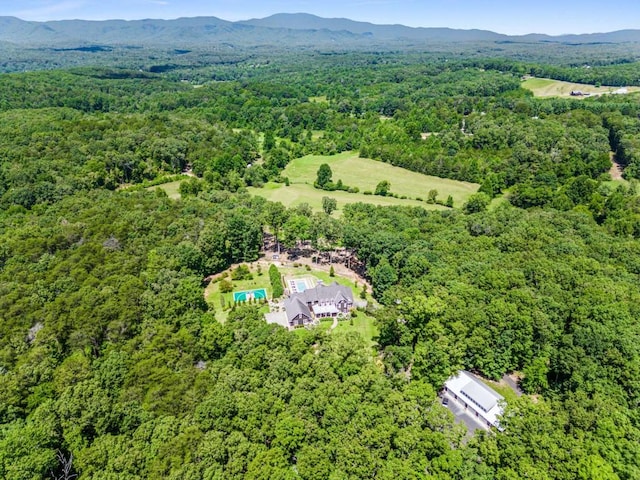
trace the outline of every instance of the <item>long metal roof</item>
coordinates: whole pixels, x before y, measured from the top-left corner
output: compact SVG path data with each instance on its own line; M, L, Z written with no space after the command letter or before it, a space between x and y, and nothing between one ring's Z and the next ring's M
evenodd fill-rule
M502 399L502 396L494 392L478 382L479 381L470 381L462 388L461 392L469 398L476 402L479 406L487 412L496 406L497 402Z

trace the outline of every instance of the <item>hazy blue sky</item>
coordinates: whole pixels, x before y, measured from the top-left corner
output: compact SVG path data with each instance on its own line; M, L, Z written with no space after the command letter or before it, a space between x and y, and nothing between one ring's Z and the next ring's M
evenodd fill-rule
M526 0L297 0L82 0L0 0L0 16L11 15L27 20L90 19L95 20L110 19L173 18L195 16L214 16L228 20L260 18L279 12L305 12L327 17L344 17L356 20L377 23L399 23L410 26L468 28L486 29L509 34L534 33L546 33L550 34L603 32L629 28L640 28L640 0L620 0L612 3L592 0Z

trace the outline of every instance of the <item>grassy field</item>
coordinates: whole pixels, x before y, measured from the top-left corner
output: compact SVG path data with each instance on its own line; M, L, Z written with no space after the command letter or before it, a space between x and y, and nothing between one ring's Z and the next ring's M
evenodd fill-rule
M149 187L148 186L147 190L155 190L156 188L160 188L165 191L170 198L175 199L179 199L181 196L179 192L179 187L183 180L178 180L180 181L176 181L155 186ZM185 176L185 181L187 178Z
M357 312L356 318L340 321L337 327L332 333L338 333L355 332L361 335L364 340L372 347L376 345L374 339L379 333L377 328L375 325L375 319L362 312ZM319 329L329 330L333 322L331 319L320 323Z
M533 92L535 97L570 97L571 91L577 90L594 95L610 94L621 87L603 86L598 87L592 85L573 83L543 78L529 78L522 83L522 87ZM640 92L640 87L626 87L629 93ZM585 98L583 97L572 97L573 98Z
M306 183L312 185L316 178L318 169L321 164L326 163L332 168L334 182L341 179L345 185L358 187L361 192L368 190L373 192L377 184L384 179L391 182L391 192L413 199L420 197L426 200L429 190L436 189L439 193L438 198L445 200L448 195L452 195L456 204L464 203L470 195L476 192L479 186L475 184L425 175L411 171L382 162L359 157L357 152L346 152L331 156L307 156L291 161L284 171L282 175L288 177L292 183Z
M370 195L365 195L361 193L351 194L341 191L335 191L331 192L315 189L313 185L305 184L292 184L288 187L282 184L267 183L264 188L248 188L249 192L253 195L261 196L270 201L283 203L287 207L298 205L302 203L308 203L314 211L322 211L322 198L326 196L337 199L338 208L333 215L340 216L342 208L345 204L361 202L384 206L394 205L415 206L421 206L427 209L444 209L445 207L429 204L415 200L403 199L398 199L391 197L385 197Z
M358 157L357 153L347 152L330 156L307 156L292 160L281 175L288 177L291 183L289 187L279 184L268 184L262 189L249 188L252 194L260 195L272 201L279 201L288 206L307 202L316 210L321 210L322 197L329 196L337 199L339 208L346 203L364 202L379 205L408 205L434 209L443 207L416 200L418 198L426 199L430 190L434 189L438 191L438 199L445 201L449 194L454 198L454 206L460 206L479 188L477 184L462 182L425 175L413 172L381 162ZM313 188L319 166L324 163L329 164L332 170L334 183L340 180L346 185L359 188L360 193L354 194L338 191L328 192ZM391 192L406 199L369 195L363 195L365 191L374 192L377 184L383 180L388 180L391 185Z
M339 216L342 206L349 203L361 202L384 206L396 205L409 206L420 206L427 209L445 209L440 205L426 203L429 191L434 189L438 191L438 199L445 201L450 194L454 200L454 207L461 207L478 189L480 185L421 174L373 160L361 158L355 152L346 152L332 156L307 156L291 161L282 174L290 179L290 185L267 183L264 188L248 188L249 193L263 197L268 200L281 202L288 207L308 203L315 211L322 210L322 198L328 196L336 199L338 203L337 217ZM334 181L341 179L345 185L359 188L360 193L349 193L342 191L323 191L313 187L319 166L324 163L330 164ZM365 191L374 192L377 184L383 180L388 180L391 185L391 192L402 198L387 196L364 195ZM180 180L148 188L163 188L170 198L180 198L179 190Z

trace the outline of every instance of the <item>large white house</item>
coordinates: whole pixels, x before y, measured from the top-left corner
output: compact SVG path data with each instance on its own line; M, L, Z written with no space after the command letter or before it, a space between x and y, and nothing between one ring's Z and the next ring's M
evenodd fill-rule
M501 430L498 417L503 414L504 402L504 397L486 385L471 373L464 371L459 371L457 374L451 377L446 381L443 389L444 393L463 406L466 410L470 410L475 416L489 427L493 426Z

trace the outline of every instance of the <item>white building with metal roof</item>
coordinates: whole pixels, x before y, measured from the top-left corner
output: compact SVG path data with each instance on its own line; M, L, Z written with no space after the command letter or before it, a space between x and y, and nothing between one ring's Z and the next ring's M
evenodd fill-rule
M476 418L484 423L489 427L493 426L500 429L499 421L498 417L503 414L504 404L504 397L486 385L471 373L464 371L459 371L457 374L451 377L445 382L444 389L444 393L462 405L466 410L470 410L474 413Z

